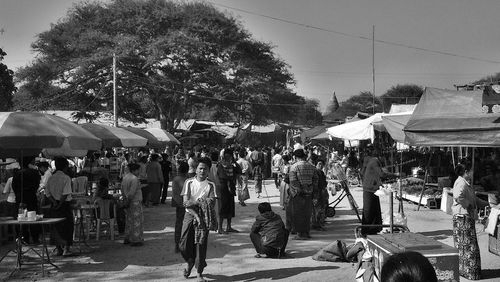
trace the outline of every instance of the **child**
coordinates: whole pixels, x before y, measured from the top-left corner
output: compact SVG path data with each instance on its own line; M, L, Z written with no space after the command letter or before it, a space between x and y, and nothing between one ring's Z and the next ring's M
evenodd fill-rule
M262 180L263 182L262 168L260 164L261 163L257 163L253 169L253 175L255 182L255 191L257 195L257 199L258 198L262 197L260 195L262 191Z

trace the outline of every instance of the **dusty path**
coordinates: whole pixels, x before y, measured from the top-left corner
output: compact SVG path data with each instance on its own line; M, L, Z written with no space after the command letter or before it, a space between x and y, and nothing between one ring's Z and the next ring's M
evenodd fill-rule
M348 243L354 240L354 227L359 224L346 199L338 206L336 216L327 220L326 232L312 231L312 241L289 241L287 249L292 258L280 259L258 259L253 257L255 252L249 238L249 231L257 211L257 204L262 201L270 201L274 210L284 217L284 213L279 206L279 194L272 181L267 179L262 199L256 199L252 185L250 189L251 199L247 201L247 207L236 206L236 217L232 225L241 232L221 236L210 232L209 241L207 267L204 272L208 281L269 281L273 280L290 281L353 281L355 265L348 263L317 262L311 259L311 255L324 246L337 239L343 240ZM194 274L187 280L181 276L184 265L181 256L173 251L173 238L175 211L169 204L145 209L145 245L141 247L131 247L121 244L121 240L111 241L107 239L97 241L91 240L92 249L88 250L84 248L84 252L77 256L68 258L54 258L55 262L60 268L59 272L52 268L48 277L42 278L39 267L30 267L14 275L9 281L24 281L28 280L49 281L196 281ZM420 232L448 244L453 244L451 237L451 217L439 210L422 209L415 212L415 205L405 204L405 211L408 216L408 224L411 231ZM484 274L488 278L481 281L500 281L500 258L487 252L487 236L483 232L479 236ZM7 271L16 265L10 257L0 264L0 280L5 280ZM361 188L353 188L352 192L358 204L362 205ZM388 199L382 199L382 211L388 210ZM0 251L1 255L8 249L9 245L2 245Z

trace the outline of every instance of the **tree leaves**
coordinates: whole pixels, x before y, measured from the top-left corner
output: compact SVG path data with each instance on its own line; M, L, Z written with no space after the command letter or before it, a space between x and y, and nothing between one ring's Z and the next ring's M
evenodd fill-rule
M163 128L172 129L174 120L192 115L202 106L213 120L233 118L256 124L273 121L292 121L295 104L306 102L289 88L295 82L287 64L275 56L271 45L253 39L237 20L219 11L209 4L200 2L188 2L184 3L155 0L140 1L136 0L116 0L108 3L79 3L69 11L66 17L41 34L33 45L33 49L39 53L39 59L19 73L18 80L24 82L23 93L30 93L35 97L49 97L61 92L70 93L73 108L96 111L109 110L112 103L111 66L113 54L117 57L119 105L119 115L132 120L139 120L145 117L160 118ZM269 105L265 103L294 104L294 106Z

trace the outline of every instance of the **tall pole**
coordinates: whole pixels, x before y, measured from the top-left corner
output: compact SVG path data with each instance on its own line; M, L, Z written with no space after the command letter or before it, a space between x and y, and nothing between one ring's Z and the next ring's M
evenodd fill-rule
M375 25L373 25L372 28L372 88L372 94L373 98L372 105L373 107L372 112L374 115L375 111L375 42L374 38L375 34Z
M117 127L118 127L117 108L117 103L116 84L116 56L114 52L113 55L113 106L114 122L114 126Z

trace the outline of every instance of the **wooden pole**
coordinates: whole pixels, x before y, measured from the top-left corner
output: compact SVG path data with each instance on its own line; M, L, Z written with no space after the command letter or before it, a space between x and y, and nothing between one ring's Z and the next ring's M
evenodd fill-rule
M114 126L117 127L118 127L117 108L117 103L116 84L116 56L114 52L113 55L113 108L114 122Z
M430 163L432 159L433 151L431 151L427 164L425 170L423 186L421 192L419 199L417 210L418 212L420 209L421 203L423 196L426 185L428 173L430 165Z
M374 60L375 54L375 39L374 41L375 33L375 25L373 25L372 28L372 81L373 83L372 87L372 91L373 107L372 112L374 115L375 111L375 58Z

